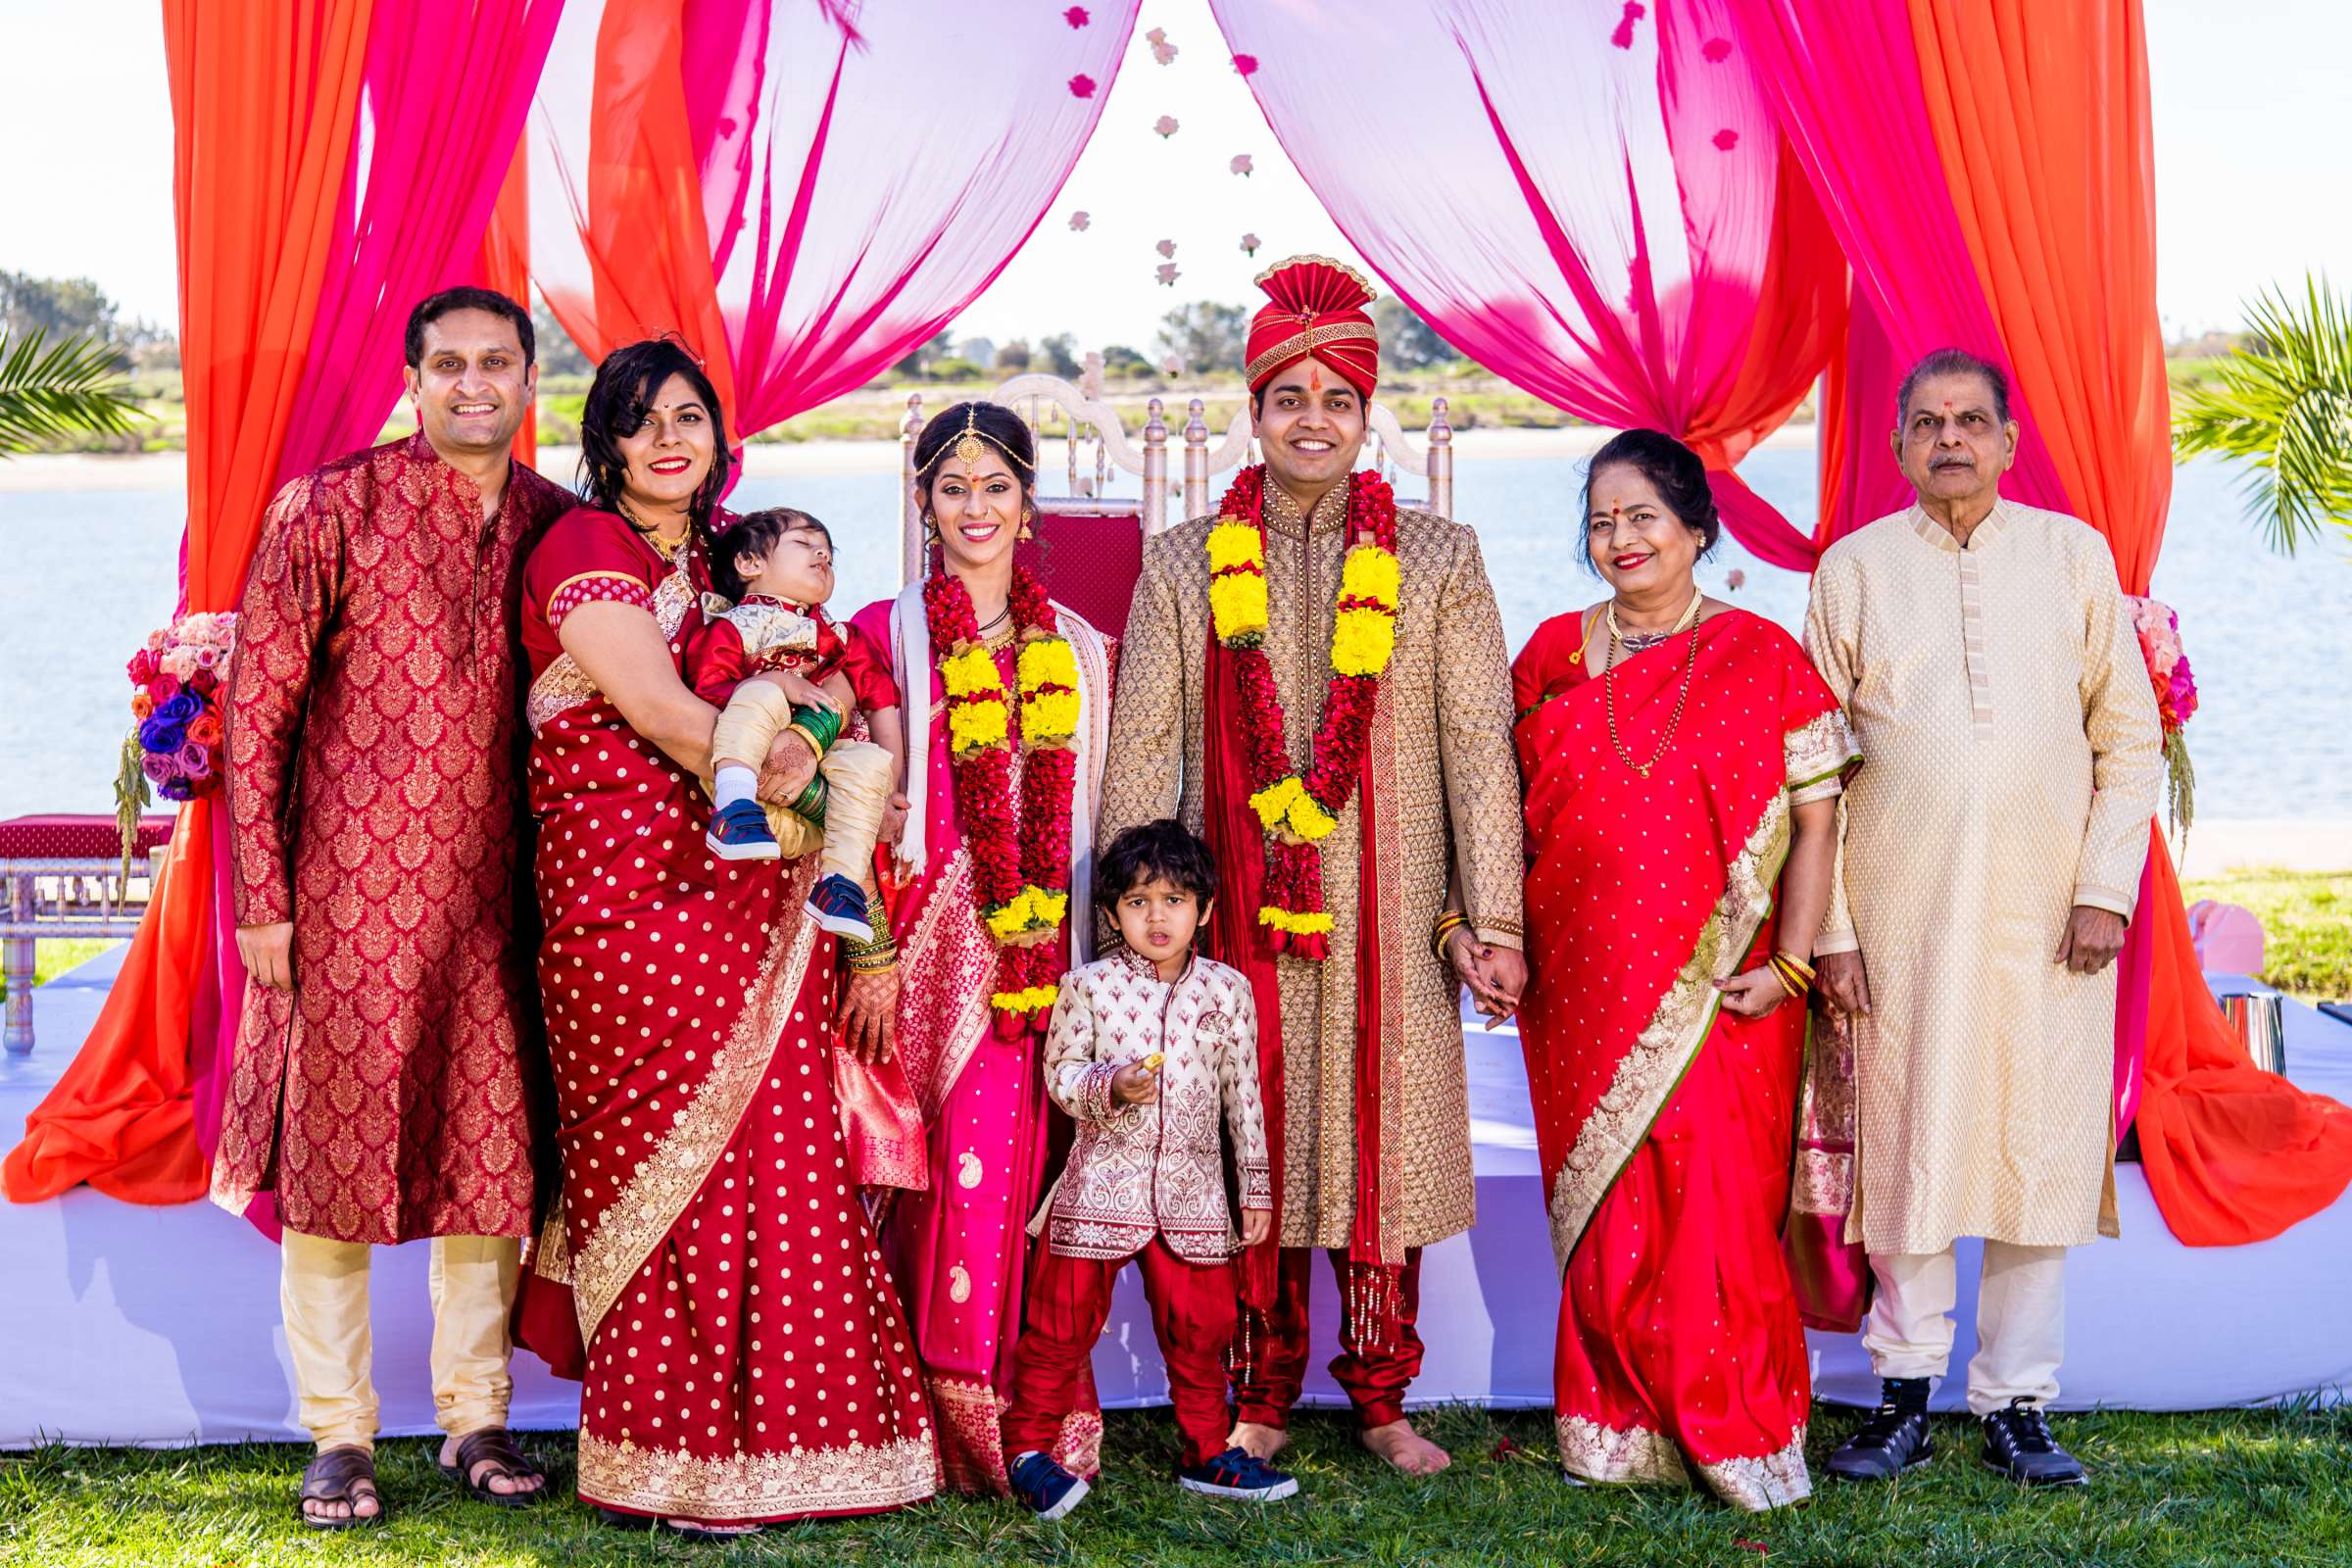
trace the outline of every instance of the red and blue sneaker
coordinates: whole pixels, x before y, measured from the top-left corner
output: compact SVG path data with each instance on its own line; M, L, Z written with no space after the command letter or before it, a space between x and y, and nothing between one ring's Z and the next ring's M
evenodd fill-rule
M1008 1480L1016 1497L1042 1521L1063 1518L1087 1496L1091 1489L1085 1480L1075 1476L1043 1451L1031 1450L1018 1456L1009 1469Z
M713 810L706 836L706 844L712 855L722 860L776 860L780 854L779 846L770 829L764 810L754 801L734 801Z
M1207 1495L1263 1502L1277 1501L1297 1494L1299 1486L1293 1475L1277 1470L1237 1445L1215 1456L1177 1470L1177 1482L1183 1489Z
M844 874L835 873L819 879L805 905L806 912L825 931L865 943L873 942L874 934L868 919L868 899L856 881Z

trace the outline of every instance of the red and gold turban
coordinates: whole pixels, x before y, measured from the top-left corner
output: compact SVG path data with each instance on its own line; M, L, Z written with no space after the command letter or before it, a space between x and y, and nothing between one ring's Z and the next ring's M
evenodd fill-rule
M1254 278L1271 301L1253 317L1247 344L1246 377L1252 392L1260 390L1282 369L1311 356L1329 365L1368 400L1378 380L1378 343L1367 309L1377 295L1366 278L1347 265L1320 256L1299 256L1278 263Z

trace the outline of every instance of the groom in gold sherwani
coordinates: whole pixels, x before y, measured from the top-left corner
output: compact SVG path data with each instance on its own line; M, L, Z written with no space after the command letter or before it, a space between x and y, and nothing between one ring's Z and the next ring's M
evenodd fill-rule
M1997 486L2015 459L2018 434L2001 370L1960 350L1941 350L1917 365L1901 386L1893 450L1919 500L1834 544L1816 567L1805 647L1847 710L1865 760L1842 799L1840 872L1815 955L1822 991L1856 1020L1857 1181L1848 1232L1867 1246L1878 1292L1863 1336L1884 1385L1883 1405L1829 1460L1834 1476L1886 1480L1933 1454L1926 1414L1930 1381L1947 1371L1956 1291L1954 1239L1982 1237L1984 1249L1967 1403L1983 1421L1984 1463L2024 1484L2082 1485L2083 1468L2054 1441L2044 1417L2064 1348L2064 1251L2116 1230L2112 1173L2112 1077L2117 957L2133 908L2157 798L2160 725L2148 677L2105 539L2079 519L2003 500Z
M1097 840L1173 814L1217 847L1222 897L1207 951L1252 976L1277 1201L1276 1239L1243 1260L1243 1330L1235 1350L1236 1443L1263 1459L1279 1450L1308 1361L1307 1297L1313 1249L1327 1250L1342 1283L1342 1353L1331 1370L1354 1407L1365 1446L1407 1473L1432 1474L1449 1460L1406 1420L1402 1400L1420 1362L1417 1280L1421 1249L1471 1226L1474 1188L1458 999L1463 982L1488 1012L1511 1011L1524 984L1520 806L1501 621L1472 529L1440 515L1402 507L1357 466L1379 366L1367 281L1326 258L1296 257L1258 275L1269 300L1252 320L1246 367L1264 468L1245 470L1227 499L1228 521L1257 523L1267 611L1261 643L1279 711L1262 717L1288 766L1345 789L1318 846L1329 953L1309 957L1270 942L1254 867L1272 844L1236 774L1250 719L1227 707L1229 658L1212 634L1210 514L1149 540L1122 649ZM1390 534L1398 577L1393 643L1359 755L1348 766L1323 766L1336 748L1318 735L1335 684L1335 626L1350 546Z

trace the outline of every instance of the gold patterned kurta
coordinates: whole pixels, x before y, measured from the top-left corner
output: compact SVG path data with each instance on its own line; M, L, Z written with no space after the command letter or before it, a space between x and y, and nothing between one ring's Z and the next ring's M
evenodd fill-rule
M1403 575L1393 661L1384 677L1370 744L1381 868L1382 1062L1383 1234L1396 1248L1425 1246L1469 1228L1476 1212L1457 986L1428 941L1458 858L1467 911L1483 941L1516 950L1523 945L1518 776L1510 738L1509 680L1500 618L1472 529L1430 513L1399 508L1396 548ZM1097 842L1138 823L1175 814L1199 832L1204 824L1203 684L1211 627L1205 537L1218 519L1205 515L1148 541L1124 643ZM1357 911L1348 892L1358 884L1361 799L1352 797L1320 848L1334 927L1325 962L1279 957L1285 1099L1281 1245L1347 1247L1355 1193L1354 1090ZM1265 645L1284 709L1286 749L1303 767L1323 707L1345 535L1346 485L1325 496L1310 523L1275 485L1264 491L1270 623Z
M1861 951L1874 1004L1855 1031L1859 1180L1848 1230L1875 1252L1936 1252L1963 1235L2030 1246L2073 1246L2115 1231L2111 1161L2115 968L2080 977L2053 959L2074 905L2132 914L2157 800L2160 731L2149 680L2105 540L2078 519L2002 501L1963 547L1919 508L1880 519L1831 547L1817 565L1806 627L1806 649L1847 711L1865 761L1842 799L1840 871L1817 953Z

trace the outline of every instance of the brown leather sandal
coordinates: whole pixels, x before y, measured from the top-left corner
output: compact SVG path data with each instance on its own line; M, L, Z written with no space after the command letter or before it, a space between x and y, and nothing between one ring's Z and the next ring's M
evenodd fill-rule
M357 1446L341 1446L318 1452L305 1469L295 1506L299 1520L307 1527L323 1530L338 1530L380 1525L388 1513L375 1480L371 1451ZM343 1503L353 1511L342 1517L316 1516L305 1505L312 1501ZM371 1497L377 1502L377 1511L370 1516L357 1512L358 1501Z
M473 1431L459 1440L455 1463L439 1463L438 1468L474 1498L500 1507L518 1508L534 1506L547 1492L546 1475L516 1447L509 1431L500 1427ZM501 1476L515 1482L537 1479L541 1485L531 1490L498 1493L487 1484ZM475 1480L476 1468L485 1464L489 1467Z

